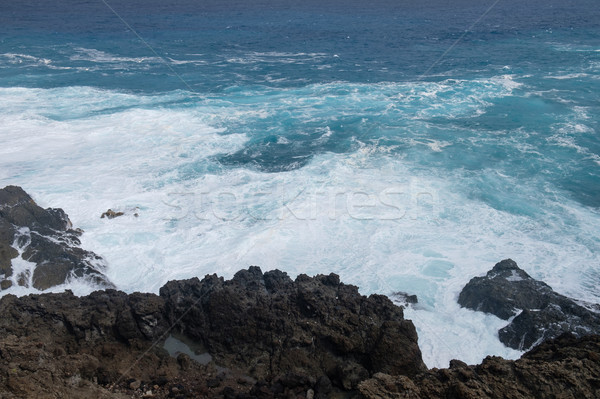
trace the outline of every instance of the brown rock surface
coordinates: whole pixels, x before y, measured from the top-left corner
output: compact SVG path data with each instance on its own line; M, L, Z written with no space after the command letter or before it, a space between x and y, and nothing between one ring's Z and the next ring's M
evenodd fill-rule
M357 287L340 283L337 275L309 277L301 274L294 283L285 273L276 270L263 274L257 266L237 273L231 281L225 281L213 274L201 281L195 279L167 283L160 291L166 302L170 321L177 324L181 331L193 339L203 342L217 359L240 368L252 368L254 376L260 379L272 378L283 372L292 372L319 377L325 375L335 383L347 389L354 388L357 382L374 372L401 373L411 375L425 369L417 343L417 334L412 322L404 320L402 308L395 306L386 296L374 295L367 298L359 294Z
M591 399L600 397L600 336L588 336L578 339L571 335L565 334L557 339L545 342L515 361L506 360L499 357L487 357L480 365L468 366L461 362L456 362L448 369L434 369L411 379L404 376L392 376L379 373L358 385L362 398L409 398L413 399L436 398L462 398L466 399L487 398L501 399L512 398L516 399L539 398L587 398Z
M124 212L118 211L113 211L112 209L108 209L106 212L102 213L101 218L105 218L112 219L124 215Z
M9 294L0 300L0 392L8 392L6 397L57 397L98 396L114 394L141 395L152 389L154 397L167 397L175 391L185 397L213 396L234 397L243 394L264 398L306 396L310 388L315 397L326 397L332 393L354 392L360 382L376 372L400 373L415 375L426 370L421 358L414 325L403 318L402 310L384 296L361 296L356 287L341 283L336 275L310 277L302 275L294 281L280 271L262 273L258 267L240 271L229 282L213 275L202 280L172 281L162 287L160 295L134 293L129 295L115 290L98 291L80 299L71 293L34 295L18 298ZM184 353L173 359L162 346L170 333L176 332L207 348L214 361L203 366Z
M160 295L134 293L129 295L115 290L98 291L80 299L71 293L34 295L18 298L10 294L0 299L0 397L5 398L121 398L130 397L181 398L288 398L292 397L337 398L597 398L600 393L600 338L596 336L577 338L565 335L554 341L545 342L515 362L493 357L486 358L481 365L469 366L459 361L452 361L450 368L426 370L421 360L412 323L403 319L401 309L381 295L361 296L355 287L341 283L336 275L309 277L302 274L294 281L280 271L263 273L255 266L227 281L214 275L201 280L171 281L163 287ZM181 353L172 358L162 344L172 334L194 341L207 349L213 360L207 363L197 362L194 354Z

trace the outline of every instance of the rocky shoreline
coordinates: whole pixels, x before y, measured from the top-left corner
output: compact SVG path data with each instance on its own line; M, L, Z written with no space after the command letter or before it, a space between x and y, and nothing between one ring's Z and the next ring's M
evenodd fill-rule
M66 398L73 387L96 390L96 394L150 390L157 396L164 383L176 381L189 396L216 395L225 390L254 397L279 397L301 390L305 396L310 388L318 398L332 393L355 392L362 381L377 373L413 376L426 370L417 343L417 335L412 322L404 320L402 310L382 295L360 296L357 287L341 283L336 275L309 277L301 274L294 282L282 271L262 273L256 266L240 271L229 282L212 274L204 278L168 282L158 295L137 293L129 295L113 290L98 291L80 299L70 293L33 295L18 298L9 294L0 300L0 330L4 338L0 340L0 384L15 395L36 396L59 392ZM164 346L165 339L174 336L202 344L212 359L208 364L195 361L184 353L172 358Z
M579 338L566 334L543 343L515 362L488 356L481 365L469 366L458 360L451 361L449 369L427 369L422 362L415 329L411 321L404 319L402 309L382 295L361 296L356 287L341 283L336 275L300 276L294 281L278 270L263 273L255 266L238 273L228 281L215 275L167 283L159 294L128 294L110 289L79 298L69 292L18 297L8 294L0 300L0 391L3 398L53 397L58 398L121 398L144 397L167 398L403 398L552 398L559 397L596 398L600 392L600 336L594 335ZM172 350L175 342L180 351Z
M554 292L544 283L533 279L511 260L500 261L486 276L473 278L463 289L458 300L461 306L498 315L510 323L498 332L500 340L512 348L531 349L517 361L488 356L480 365L468 365L458 360L451 361L448 369L427 369L422 360L415 326L404 318L403 310L384 295L360 296L357 287L340 282L338 275L299 276L294 280L278 269L264 273L256 266L238 272L230 281L216 275L165 283L159 294L139 293L128 294L115 290L104 276L100 257L79 247L80 231L73 228L66 214L60 209L42 209L19 187L10 186L0 190L0 286L5 290L16 284L42 289L82 277L106 288L80 298L68 291L17 297L8 293L0 299L0 398L93 398L332 398L600 398L600 322L595 305L585 306ZM400 292L409 304L417 298Z
M94 253L80 248L81 243L79 239L82 233L81 229L74 228L66 213L61 209L42 209L22 188L15 186L8 186L0 190L0 289L4 290L16 285L42 290L65 283L72 279L82 278L99 287L114 288L103 273L104 265L102 258Z

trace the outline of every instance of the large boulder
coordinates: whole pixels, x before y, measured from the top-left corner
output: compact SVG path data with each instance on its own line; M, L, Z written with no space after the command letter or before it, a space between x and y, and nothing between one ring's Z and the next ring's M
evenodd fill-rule
M15 284L32 287L42 290L64 283L74 278L83 278L102 287L113 287L103 273L104 265L102 258L94 253L80 248L80 237L82 231L73 227L66 213L61 209L44 209L37 205L33 200L21 187L8 186L0 190L0 276L0 288L5 289ZM14 275L13 263L16 258L23 261L17 275Z
M499 338L506 346L520 350L527 350L547 339L555 338L566 332L579 336L594 334L600 334L600 316L591 305L588 309L573 300L554 291L544 282L533 279L512 260L508 259L497 263L484 277L475 277L464 287L459 296L458 302L461 306L474 310L493 314L505 320L513 318L510 323L499 331Z
M184 334L204 344L215 359L225 365L240 368L251 369L254 377L260 379L279 378L290 373L317 378L325 377L341 388L354 389L360 381L377 372L414 375L425 370L417 342L417 335L413 324L403 318L402 308L395 306L387 297L379 295L361 296L356 286L342 284L336 274L311 276L301 275L294 281L281 271L262 272L257 266L237 273L232 280L226 281L212 274L201 281L197 279L168 282L159 292L165 300L169 321Z

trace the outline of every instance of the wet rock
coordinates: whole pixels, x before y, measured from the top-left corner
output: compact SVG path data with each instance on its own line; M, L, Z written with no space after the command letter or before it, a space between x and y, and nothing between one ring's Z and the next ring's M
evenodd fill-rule
M27 193L22 188L15 186L8 186L0 190L0 214L5 221L15 226L24 227L44 233L52 230L65 231L72 228L71 223L63 210L50 208L46 209L39 207Z
M406 304L417 304L418 300L417 295L413 295L403 292L396 292L391 295L391 296L395 301Z
M118 211L113 211L112 209L108 209L106 212L102 213L101 218L105 218L112 219L124 215L124 212ZM137 213L136 216L137 218Z
M20 285L30 285L41 290L62 284L73 278L83 278L102 287L113 287L103 273L104 266L101 258L92 252L81 249L79 238L82 230L74 229L63 209L44 209L38 206L28 194L19 187L8 186L0 190L0 271L7 279L13 275L12 260L18 257L33 264L32 267L22 275L15 277L15 282Z
M10 241L12 244L13 236L11 236L10 239L0 243L0 274L4 274L5 277L9 277L13 274L11 260L15 258L19 255L18 251L6 243Z
M475 310L493 314L505 320L515 317L507 326L499 330L499 338L505 345L515 349L526 350L548 339L555 338L566 332L572 333L576 336L581 336L600 333L600 314L578 304L574 300L553 291L551 287L541 281L533 279L512 260L508 259L500 262L483 277L475 277L464 287L459 296L458 303L462 306Z

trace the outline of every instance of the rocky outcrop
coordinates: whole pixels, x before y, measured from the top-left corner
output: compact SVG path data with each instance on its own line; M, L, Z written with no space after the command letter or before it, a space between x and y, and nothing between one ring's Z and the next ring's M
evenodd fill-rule
M18 298L10 294L0 299L0 390L4 397L75 397L121 397L110 392L104 387L111 382L118 381L122 370L132 369L130 375L146 375L147 371L161 369L161 358L152 353L138 360L143 348L149 347L148 343L166 329L162 315L163 301L151 294L135 294L129 295L113 290L95 292L86 297L79 298L70 293L34 295Z
M264 398L287 397L298 394L305 396L310 389L316 397L324 398L336 392L355 392L360 382L379 372L412 376L427 370L422 361L413 324L403 318L402 308L396 306L386 297L378 295L361 296L356 287L341 283L337 275L309 277L303 274L294 281L281 271L262 272L257 266L238 272L229 282L213 274L204 278L169 282L160 291L160 296L136 293L129 295L113 290L99 291L78 299L70 293L34 295L20 298L8 295L0 300L0 388L17 397L48 395L57 392L66 395L75 386L96 396L152 390L154 395L170 395L173 387L194 397L206 394L235 397L241 394ZM206 348L213 361L202 365L183 353L177 359L171 358L163 347L166 338L175 333Z
M19 298L9 294L0 299L0 391L3 398L53 397L58 398L124 398L128 397L179 398L351 398L554 398L558 397L595 398L600 395L600 339L597 335L580 338L565 334L555 341L545 342L515 362L488 356L481 365L469 366L457 360L451 361L449 369L426 370L422 362L412 322L403 319L401 309L381 295L361 296L355 287L341 283L336 275L300 276L293 281L281 271L262 272L256 266L238 273L229 281L213 275L203 278L168 282L159 294L128 294L110 289L79 298L70 293L33 295ZM203 356L190 350L173 353L166 343L178 340L209 352Z
M600 336L589 336L578 339L568 333L557 339L545 342L515 361L506 360L499 357L487 357L480 365L469 366L459 361L452 361L448 369L434 369L412 378L376 373L372 378L359 383L359 389L362 398L407 398L414 399L437 398L470 398L474 399L487 398L493 399L510 398L518 399L539 398L571 398L592 399L600 397Z
M263 274L257 266L237 273L229 282L212 274L201 281L197 279L169 282L160 290L160 294L166 301L169 323L194 340L202 342L217 361L240 369L252 369L252 376L259 379L273 379L291 373L317 378L328 378L335 385L347 390L354 389L359 382L375 372L411 375L426 370L417 343L417 334L412 322L403 319L402 308L393 305L387 297L381 295L361 296L355 286L340 283L338 276L333 274L311 278L302 274L293 281L284 273L276 270Z
M600 314L578 304L573 300L555 292L544 282L533 279L512 260L508 259L500 262L484 276L473 278L460 293L458 301L461 306L475 310L493 314L505 320L513 318L507 326L499 330L499 338L506 346L525 351L547 339L555 338L568 331L576 336L583 336L591 334L600 334Z
M400 292L395 292L390 295L390 298L394 300L395 303L402 304L403 306L407 306L414 305L418 303L418 299L417 295L412 294L412 295L404 292L398 291Z
M83 231L73 228L71 222L62 209L44 209L37 205L29 195L19 187L8 186L0 190L0 271L1 277L0 288L6 289L15 284L33 287L42 290L61 284L73 278L82 278L104 287L113 287L103 274L103 263L101 258L92 252L81 249L79 238Z

